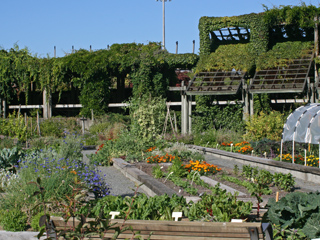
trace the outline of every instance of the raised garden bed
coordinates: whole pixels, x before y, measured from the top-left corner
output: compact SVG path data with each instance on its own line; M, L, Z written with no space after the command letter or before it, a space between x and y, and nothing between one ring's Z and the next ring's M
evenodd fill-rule
M213 175L205 176L207 177L236 190L236 191L246 194L238 197L244 199L252 199L251 195L245 187L239 185L222 179L223 175L235 177L242 181L246 181L246 179L239 174L235 174L234 169L223 167L221 171ZM168 187L176 192L176 193L186 197L193 196L188 193L182 188L177 186L170 180L165 178L159 179L154 179L164 184ZM153 178L152 172L152 168L158 164L152 164L140 162L138 163L134 163L133 166L146 173ZM261 196L265 199L272 198L276 198L277 192L279 193L279 199L289 193L283 190L279 190L273 183L270 187L271 191L272 189L272 194L268 195ZM204 187L193 183L193 186L198 189L199 195L203 193L210 193L210 189ZM308 192L308 189L298 189L296 188L292 191L297 191ZM169 166L169 164L162 164L164 172ZM191 181L184 178L185 181Z

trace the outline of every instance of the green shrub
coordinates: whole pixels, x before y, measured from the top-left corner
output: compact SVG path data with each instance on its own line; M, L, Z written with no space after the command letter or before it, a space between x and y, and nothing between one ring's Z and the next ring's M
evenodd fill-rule
M14 112L10 114L9 114L7 119L1 120L0 123L0 134L1 134L18 139L20 141L25 141L27 136L27 127L25 123L24 118L21 114Z
M41 136L48 137L46 136L58 137L62 137L65 133L65 132L73 134L74 133L79 133L81 130L81 126L77 123L76 118L68 118L57 117L53 118L47 119L41 122L40 125Z
M17 142L13 139L8 137L4 137L0 139L0 149L7 148L12 148L16 146L17 146ZM1 127L1 122L0 124ZM1 121L1 118L0 120Z
M96 164L109 165L111 159L115 157L125 157L126 161L142 161L146 153L144 152L149 148L155 146L159 148L163 148L167 143L161 139L156 139L152 141L144 141L146 139L138 138L133 131L123 130L117 139L105 141L102 148L96 153L98 154L93 154L89 155L90 162Z
M107 129L111 128L114 124L129 125L130 120L128 116L120 114L112 113L109 114L96 117L92 126L90 126L89 131L92 135L104 134Z
M36 137L32 138L29 140L28 141L29 148L40 149L44 149L50 147L48 146L56 148L60 145L61 140L56 138L52 136L47 136L49 137Z
M47 119L41 122L40 125L41 136L47 137L48 136L57 137L61 137L63 134L64 130L62 124L58 121L53 118L49 118L51 119Z
M221 143L226 142L239 142L243 141L242 132L240 132L228 129L220 129L216 130L214 129L210 129L212 130L207 130L206 132L194 134L194 144L200 146L210 147L215 148L217 144L221 145Z
M26 230L27 226L27 215L19 209L15 208L8 210L2 210L0 214L1 218L0 219L1 224L4 230L9 231L22 231Z
M142 97L138 99L131 99L129 109L130 111L131 127L130 131L137 137L135 138L141 138L145 142L153 142L159 137L162 132L165 118L165 114L166 106L165 99L158 97L153 98L151 96L147 97Z
M244 139L250 141L258 141L264 138L270 139L271 140L280 141L284 123L284 114L281 113L276 111L272 111L268 114L264 113L265 112L260 112L260 113L250 117L250 118L246 123L246 129L247 133L244 135Z

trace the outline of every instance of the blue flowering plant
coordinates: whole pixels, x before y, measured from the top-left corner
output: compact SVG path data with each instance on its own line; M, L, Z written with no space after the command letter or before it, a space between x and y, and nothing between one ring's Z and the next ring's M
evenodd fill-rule
M97 197L105 196L109 194L110 190L108 185L104 182L100 172L95 165L87 165L81 161L81 143L73 135L72 137L63 139L59 149L54 149L50 148L30 151L19 159L14 167L16 170L16 176L4 190L5 194L1 196L0 203L0 210L5 209L18 208L32 215L36 214L42 209L34 210L33 208L37 203L37 198L30 198L36 190L34 185L27 183L36 181L36 179L41 178L42 185L46 190L44 196L45 201L52 201L63 198L67 198L72 195L73 188L80 183L87 188L88 192L92 193ZM9 174L7 177L10 178ZM72 141L67 141L71 139Z

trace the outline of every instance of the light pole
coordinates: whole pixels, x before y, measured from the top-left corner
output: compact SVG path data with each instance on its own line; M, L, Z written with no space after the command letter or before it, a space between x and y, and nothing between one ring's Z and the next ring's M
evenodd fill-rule
M163 38L162 45L164 51L165 49L165 3L167 0L159 0L161 1L162 1L163 15ZM160 1L158 0L156 0L158 1ZM169 0L170 1L172 0Z

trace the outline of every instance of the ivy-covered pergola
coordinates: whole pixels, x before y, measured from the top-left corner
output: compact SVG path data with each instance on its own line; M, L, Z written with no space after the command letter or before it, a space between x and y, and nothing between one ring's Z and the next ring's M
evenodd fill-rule
M283 94L290 94L294 97L298 94L307 96L309 102L317 101L317 90L319 85L317 65L319 48L318 17L320 13L320 8L310 5L301 4L301 6L282 6L278 8L266 9L263 13L228 17L202 17L199 22L200 46L200 58L197 65L194 78L182 89L182 134L191 131L191 103L193 95L235 96L243 105L244 117L253 113L253 94L272 94L276 96Z
M80 49L60 58L41 58L31 55L27 49L20 49L16 46L10 50L0 50L0 103L0 114L5 117L6 103L16 100L20 107L31 108L43 108L44 119L52 117L52 110L67 92L69 102L62 104L68 106L81 106L81 115L90 116L93 109L97 114L107 111L111 91L115 88L117 101L121 102L128 99L125 89L126 84L132 85L132 97L138 97L142 95L159 96L166 97L168 86L173 84L176 79L175 68L193 68L198 60L198 54L173 54L161 49L160 43L151 42L147 44L130 43L126 44L114 44L108 49L103 49L95 51ZM37 101L30 106L30 96L40 94L44 97L37 97ZM74 94L74 102L70 102L70 98Z

